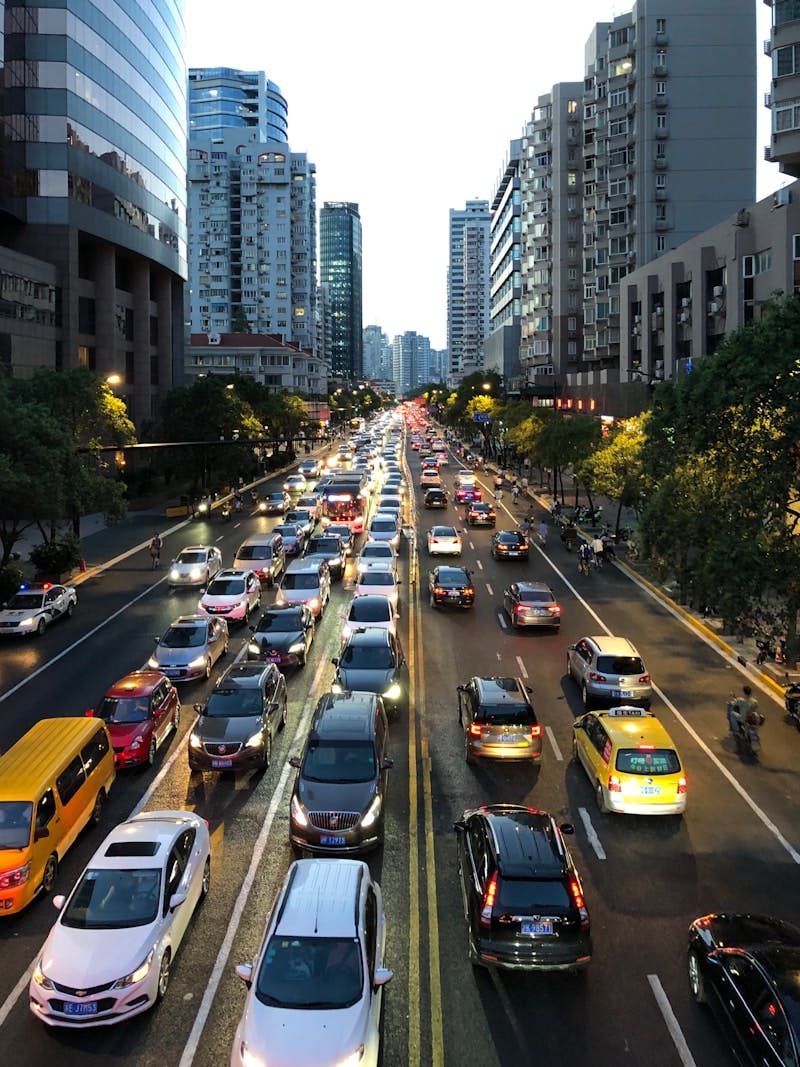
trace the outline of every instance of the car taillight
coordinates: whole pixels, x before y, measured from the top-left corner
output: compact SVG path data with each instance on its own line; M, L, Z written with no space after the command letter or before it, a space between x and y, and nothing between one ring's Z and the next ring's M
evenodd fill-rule
M686 794L687 790L687 781L685 777L679 778L677 790L678 795Z
M531 738L541 737L541 727L539 724L531 726Z
M573 900L579 913L581 930L585 931L589 929L589 918L588 911L585 905L585 900L579 884L577 880L574 876L570 876L570 889Z
M639 684L645 685L650 683L650 674L642 674L638 680Z
M516 613L523 613L527 610L526 609L525 605L521 604L517 604L514 609Z
M595 672L590 672L589 676L591 681L600 682L606 682L607 680L606 676L602 674Z
M434 594L439 595L444 595L446 591L443 587L439 586L435 586L434 589Z
M484 927L490 928L493 908L497 890L497 872L493 872L487 884L484 896L483 904L480 915L480 924Z
M609 792L622 792L621 785L619 778L615 775L611 775L608 780L608 788Z
M561 615L561 610L560 606L556 605L548 605L548 612L552 615Z
M434 537L433 537L430 539L432 544L434 544L438 543L438 538Z
M463 591L465 594L470 595L474 595L474 588L470 586L467 586Z
M469 724L468 732L470 736L480 738L482 734L482 728L481 724L473 722Z
M655 747L653 744L640 744L636 747L641 751L654 751Z

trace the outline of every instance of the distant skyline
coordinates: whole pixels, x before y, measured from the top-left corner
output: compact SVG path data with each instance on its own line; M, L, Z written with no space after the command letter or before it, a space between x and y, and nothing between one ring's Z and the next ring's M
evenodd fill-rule
M346 0L338 4L308 0L300 12L298 5L227 0L223 8L209 0L187 0L188 67L228 66L246 70L264 70L288 99L289 141L293 151L305 152L317 168L317 206L338 200L358 203L363 229L363 324L380 326L390 339L411 330L428 337L434 350L446 348L446 289L449 211L473 199L491 200L512 140L519 137L537 99L557 83L584 78L584 45L595 24L630 10L634 5L613 0L574 0L569 6L532 4L527 0L506 0L487 27L485 3L409 0L401 5L374 4L374 0ZM755 154L758 199L790 181L762 157L770 136L769 113L762 103L770 81L770 63L760 44L770 36L770 8L753 0L757 16L758 132Z

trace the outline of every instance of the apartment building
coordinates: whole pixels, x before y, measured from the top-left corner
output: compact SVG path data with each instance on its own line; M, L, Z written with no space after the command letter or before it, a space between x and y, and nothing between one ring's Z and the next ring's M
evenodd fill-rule
M522 140L511 140L507 158L498 180L490 206L490 320L489 333L484 343L484 368L501 374L507 391L519 391L522 381L520 371L521 253L521 181Z
M324 360L292 343L287 342L279 335L263 335L251 333L191 334L186 353L186 377L189 382L199 376L209 374L242 375L252 378L276 393L284 391L310 398L327 398L328 374Z
M449 261L447 281L447 338L449 358L448 381L455 384L463 377L483 368L483 345L489 332L490 230L489 200L467 200L464 210L451 209L449 215Z
M430 381L430 362L431 350L429 338L407 330L404 334L395 336L392 345L393 364L391 376L395 384L397 394L403 395Z

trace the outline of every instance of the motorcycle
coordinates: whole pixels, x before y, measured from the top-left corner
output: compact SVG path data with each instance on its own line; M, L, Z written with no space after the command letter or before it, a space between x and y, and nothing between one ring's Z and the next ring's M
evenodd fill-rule
M756 645L759 651L756 657L756 664L763 665L768 658L779 664L785 663L785 657L784 648L786 639L782 637L778 639L777 646L768 638L756 639Z
M751 711L743 721L739 714L739 707L737 699L732 699L727 702L726 708L729 730L733 737L738 754L754 761L758 759L760 748L760 736L758 731L765 721L764 716L756 711Z
M577 539L577 530L573 527L565 527L561 534L561 540L568 552L572 552L572 551Z
M196 517L202 519L208 519L210 512L210 505L207 500L203 500L197 505L196 512Z
M784 694L785 708L788 718L800 730L800 685L793 683L787 687Z
M221 505L219 510L220 512L220 517L222 522L226 522L230 521L231 516L232 512L230 504L226 502Z

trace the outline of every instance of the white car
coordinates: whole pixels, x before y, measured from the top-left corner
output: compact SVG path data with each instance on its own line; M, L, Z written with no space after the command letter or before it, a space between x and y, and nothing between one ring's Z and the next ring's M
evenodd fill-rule
M259 608L261 601L261 586L259 578L252 570L238 569L227 569L219 572L206 589L198 604L198 610L202 613L213 616L221 616L230 622L246 622L253 611Z
M291 865L268 919L263 942L254 961L236 966L236 974L247 984L246 1000L231 1049L230 1067L305 1067L322 1064L339 1067L376 1067L379 1061L382 989L393 976L384 961L386 927L380 885L372 879L368 866L357 859L323 858L297 860Z
M220 550L214 546L202 545L193 545L182 549L176 558L171 563L168 574L168 584L173 587L182 586L204 586L213 578L222 567L222 558Z
M162 999L167 990L173 961L196 907L208 892L211 872L209 832L205 820L189 811L145 811L113 829L93 856L69 897L55 896L52 903L61 911L37 958L28 991L31 1013L50 1026L80 1028L111 1025L146 1011Z
M429 556L441 555L462 556L462 539L455 527L446 525L436 525L427 531L427 550Z
M42 635L49 624L56 619L63 617L72 617L77 601L77 593L75 588L58 584L45 583L43 584L23 584L0 612L0 635Z
M358 572L357 581L354 591L355 596L375 594L387 596L395 610L398 611L399 589L396 574L391 565L384 561L375 561Z
M294 474L288 476L284 482L282 488L287 492L297 495L305 492L308 484L307 480L303 474Z
M342 641L346 640L356 628L378 628L385 629L397 637L397 608L390 595L384 594L357 594L352 599L345 616L345 622L342 629Z
M399 544L400 536L400 528L399 521L391 514L379 512L370 521L367 531L368 540L388 542L396 550Z
M359 572L365 569L374 562L381 562L390 566L396 574L397 568L397 554L389 541L367 540L363 546L357 560L357 571Z

